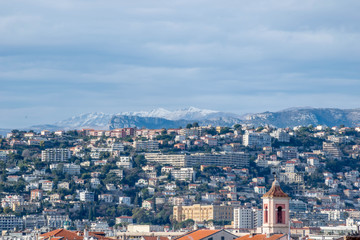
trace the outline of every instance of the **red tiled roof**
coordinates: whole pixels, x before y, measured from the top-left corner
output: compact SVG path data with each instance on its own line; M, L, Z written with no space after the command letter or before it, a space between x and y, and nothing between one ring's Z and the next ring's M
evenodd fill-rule
M278 181L276 180L275 180L272 185L271 189L261 197L264 198L271 198L276 197L285 198L289 198L289 196L285 193L282 190Z
M218 232L222 231L220 230L215 230L199 229L201 230L196 230L185 234L175 239L178 240L200 240Z
M280 237L284 237L284 234L274 234L269 237L268 238L266 234L257 234L253 236L251 236L249 235L251 234L240 237L234 240L276 240L282 238Z

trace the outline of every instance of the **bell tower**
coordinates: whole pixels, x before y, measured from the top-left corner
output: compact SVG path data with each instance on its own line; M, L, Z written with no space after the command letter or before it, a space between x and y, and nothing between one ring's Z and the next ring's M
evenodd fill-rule
M280 184L277 179L275 175L275 179L270 190L262 196L263 202L263 220L262 233L265 234L278 233L289 234L289 201L290 197L280 188Z

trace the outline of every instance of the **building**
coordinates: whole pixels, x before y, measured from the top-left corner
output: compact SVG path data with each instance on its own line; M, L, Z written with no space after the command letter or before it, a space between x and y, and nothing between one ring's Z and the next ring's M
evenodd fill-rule
M263 220L262 233L267 234L280 233L285 234L289 233L289 202L290 198L287 194L283 192L277 179L275 179L270 190L262 196L263 202L263 213L264 211Z
M37 189L33 189L35 190L31 190L30 199L32 201L41 201L43 194L43 190Z
M65 173L71 175L76 175L80 174L80 165L72 164L64 164L63 169L63 173Z
M116 217L116 224L124 224L122 223L129 224L133 224L133 218L130 216L119 216L121 217Z
M176 221L180 222L189 219L200 222L212 220L217 221L233 221L233 206L223 205L207 205L195 204L191 206L173 206L173 216Z
M130 169L132 168L132 164L131 157L127 156L120 156L119 161L116 162L117 167L121 168Z
M84 191L80 192L80 201L85 202L93 202L94 200L94 193L92 192L90 192L86 190L87 191Z
M204 165L229 166L245 167L249 166L249 160L250 158L248 154L243 152L236 152L230 153L222 152L220 153L215 153L211 154L203 153L197 153L188 155L184 154L175 154L169 155L154 153L146 153L145 156L148 162L154 162L159 163L163 165L170 165L176 167L190 167Z
M136 150L137 151L155 151L159 150L159 142L155 140L149 140L147 141L134 141L133 146Z
M120 196L119 199L119 204L123 204L129 206L131 205L131 198L129 197L124 196Z
M342 154L340 150L335 143L331 142L332 143L323 142L323 151L328 155L336 159L338 159L340 160L342 156Z
M289 132L288 134L285 130L281 129L277 129L277 130L271 133L270 135L275 138L280 142L290 142L290 137Z
M57 162L61 162L69 160L71 156L71 153L69 149L65 148L50 148L52 149L47 149L42 151L41 153L41 157L42 161Z
M196 170L195 172L193 168L181 168L177 169L171 169L171 171L170 172L172 177L177 180L188 181L189 181L191 182L195 180Z
M48 192L52 191L53 186L53 182L48 180L47 181L43 181L42 184L42 190L45 191L50 191Z
M233 223L234 228L239 228L252 229L257 228L262 226L263 218L262 219L263 213L264 212L260 209L252 208L239 207L241 208L235 208L234 211L234 219Z
M18 217L14 216L16 215L11 215L5 214L7 215L1 214L0 215L0 230L7 230L22 229L23 227L23 222L22 218Z
M271 136L265 133L250 132L246 132L243 136L243 145L245 146L252 147L256 147L260 148L268 146L271 146Z
M230 233L223 229L219 230L199 229L197 230L188 232L181 236L174 239L175 240L190 240L188 239L195 240L233 240L237 238L237 236L231 233Z
M277 152L277 156L285 160L295 159L299 157L298 150L296 147L284 146L283 146L279 149L281 150Z

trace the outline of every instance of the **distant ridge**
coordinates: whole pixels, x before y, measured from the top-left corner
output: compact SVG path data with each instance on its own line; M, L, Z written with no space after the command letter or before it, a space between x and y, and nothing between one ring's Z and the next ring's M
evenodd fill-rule
M268 125L282 128L289 127L315 125L338 126L342 124L349 127L360 126L360 108L354 109L322 108L313 108L309 107L297 108L291 108L275 112L267 112L252 114L248 114L243 116L236 114L190 107L188 108L172 111L161 108L149 111L131 112L125 112L116 114L94 113L83 114L51 124L33 126L29 128L36 130L45 129L51 130L92 128L97 129L110 129L126 127L143 127L152 129L155 128L171 128L184 127L189 123L197 122L201 125L226 126L232 126L237 123L242 124L258 126Z

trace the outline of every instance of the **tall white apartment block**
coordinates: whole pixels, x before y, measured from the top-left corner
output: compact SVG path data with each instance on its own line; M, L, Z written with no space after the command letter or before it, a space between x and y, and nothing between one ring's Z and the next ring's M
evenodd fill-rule
M257 228L262 226L263 218L263 212L261 209L251 208L239 207L241 208L235 208L234 211L234 219L233 224L234 222L234 228L251 229Z
M271 136L265 133L250 132L246 132L243 136L243 144L244 146L255 147L262 147L271 146Z
M92 192L90 192L86 190L87 191L84 191L80 192L80 201L85 202L93 202L94 200L94 193Z
M41 157L42 161L56 162L60 162L69 160L71 156L71 153L69 149L65 148L50 148L52 149L47 149L42 151L41 153Z

